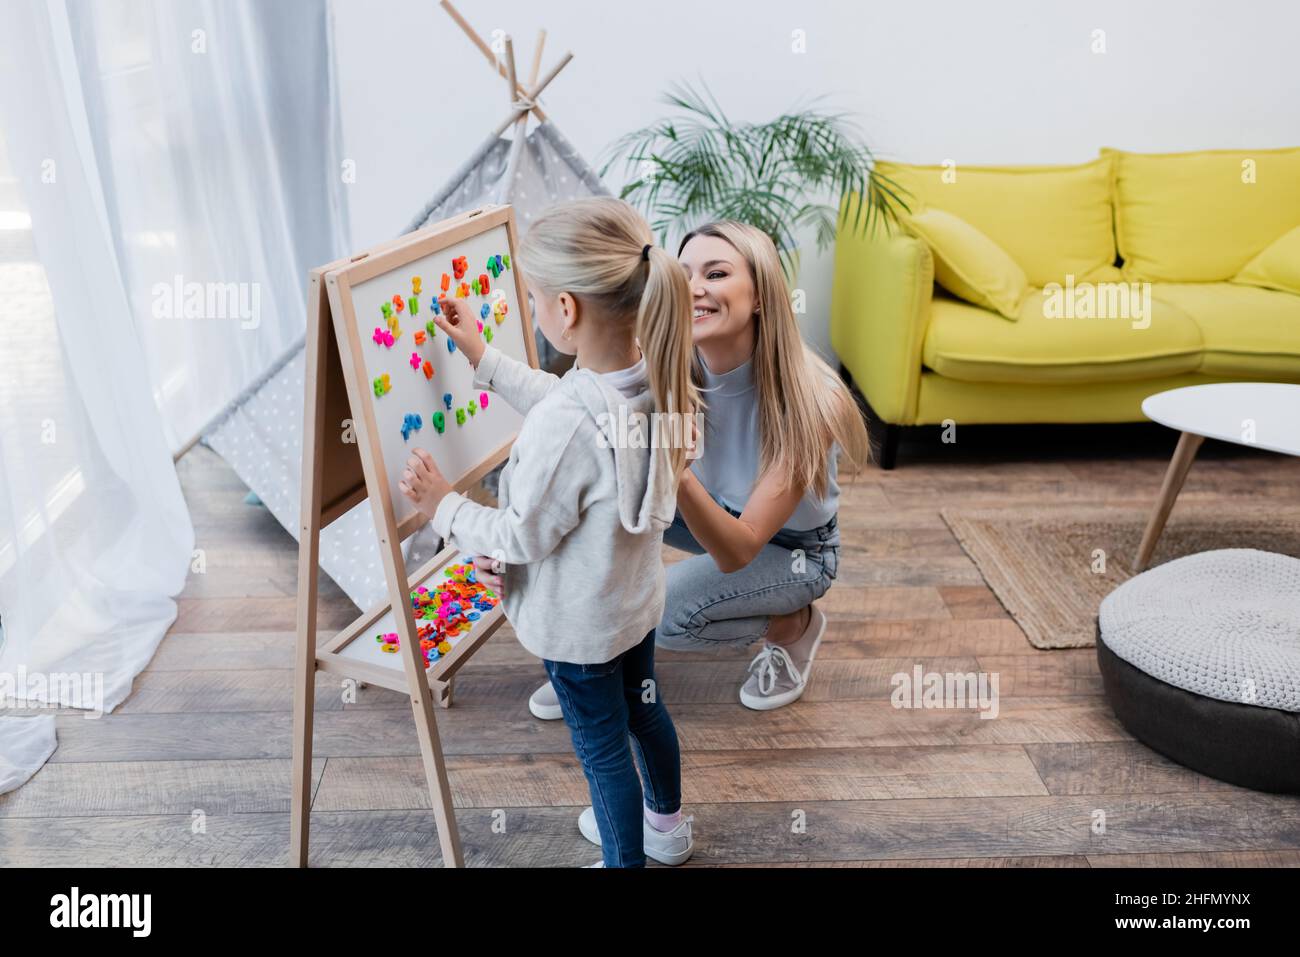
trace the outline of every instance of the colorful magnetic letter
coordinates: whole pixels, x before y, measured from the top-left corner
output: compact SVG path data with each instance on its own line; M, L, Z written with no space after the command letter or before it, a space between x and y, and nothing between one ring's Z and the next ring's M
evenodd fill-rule
M484 409L488 408L489 402L489 395L485 392L481 392L479 399L480 407Z
M445 431L445 418L443 412L437 410L433 415L432 422L436 430L440 435Z
M402 432L404 440L409 440L410 432L422 429L422 418L417 414L409 413L405 415L402 427Z

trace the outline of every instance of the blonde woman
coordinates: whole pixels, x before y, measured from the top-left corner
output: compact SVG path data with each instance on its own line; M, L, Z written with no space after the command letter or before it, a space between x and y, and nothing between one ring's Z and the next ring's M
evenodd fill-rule
M856 466L868 458L868 436L855 403L840 380L801 340L775 247L766 233L745 224L725 220L700 227L685 237L678 254L691 286L696 379L705 407L702 453L682 476L677 497L678 513L664 541L695 556L668 567L665 612L656 636L659 648L705 651L762 641L739 692L741 703L755 710L771 710L794 702L804 693L826 621L814 602L827 592L837 572L839 549L837 460L841 453ZM549 703L554 693L543 685L529 702L537 717L559 717Z
M542 658L589 786L593 804L577 820L582 834L603 848L603 867L641 867L648 855L672 865L684 862L693 850L691 819L681 814L679 747L675 727L660 695L645 697L645 687L654 687L655 630L664 609L665 573L661 558L662 534L673 518L676 487L686 450L619 442L606 424L659 414L693 415L697 396L691 377L690 289L671 253L654 246L648 225L628 204L615 199L593 199L557 206L534 222L517 256L543 334L561 352L575 356L575 365L562 379L509 358L483 341L466 300L442 300L444 314L433 319L475 369L475 388L490 387L525 417L500 480L498 509L479 505L453 491L426 452L417 449L402 476L401 487L442 537L473 553L486 581L503 575L503 605L522 645Z

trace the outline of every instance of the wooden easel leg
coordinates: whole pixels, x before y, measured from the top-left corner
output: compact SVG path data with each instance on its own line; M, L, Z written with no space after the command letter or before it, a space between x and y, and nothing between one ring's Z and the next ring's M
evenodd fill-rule
M429 788L444 867L463 867L463 855L455 820L450 787L434 714L434 695L425 669L409 595L405 564L395 526L389 515L387 522L376 514L381 556L385 564L391 601L400 641L400 649L409 689L421 755Z
M312 771L319 550L324 461L325 372L329 331L329 314L319 276L313 274L308 294L308 328L304 369L305 398L304 405L300 515L298 584L293 689L294 698L290 853L290 866L308 866Z
M317 581L319 529L313 522L311 527L301 532L296 646L294 660L294 700L290 855L290 866L306 867L308 863L312 766L315 675Z

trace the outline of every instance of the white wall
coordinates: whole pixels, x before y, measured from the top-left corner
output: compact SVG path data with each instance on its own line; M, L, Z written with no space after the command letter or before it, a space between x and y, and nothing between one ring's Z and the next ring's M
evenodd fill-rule
M732 117L764 120L809 97L826 95L826 105L855 115L869 145L880 155L912 162L1022 163L1086 161L1103 145L1143 151L1300 144L1300 77L1294 46L1300 31L1300 5L1286 0L1101 0L1089 3L1036 0L950 0L928 3L833 3L828 0L667 0L584 2L548 0L462 0L457 6L481 35L499 29L513 35L521 72L527 72L538 27L549 30L544 65L567 49L576 55L542 101L550 116L594 165L613 139L666 113L658 98L672 81L704 79ZM334 0L345 153L356 162L351 219L357 247L395 234L507 111L506 87L434 0ZM800 285L808 290L807 339L828 352L830 257L806 256ZM792 53L791 35L805 30L807 53ZM1105 54L1092 53L1093 30L1105 30Z

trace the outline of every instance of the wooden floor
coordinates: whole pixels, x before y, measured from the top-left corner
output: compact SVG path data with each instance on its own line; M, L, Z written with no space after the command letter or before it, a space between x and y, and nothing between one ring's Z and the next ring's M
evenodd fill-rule
M698 830L694 865L1031 866L1300 865L1300 800L1237 789L1183 769L1131 740L1108 711L1092 650L1039 651L1029 646L938 516L948 506L1149 504L1155 497L1174 436L1156 427L966 430L953 447L928 430L905 440L896 472L867 471L845 487L840 516L844 545L839 580L822 603L831 622L805 698L770 714L747 711L735 699L750 653L715 659L661 653L660 680L683 747L684 799ZM119 711L96 721L61 713L58 751L28 785L0 799L0 863L30 865L283 865L288 851L296 544L263 508L242 503L246 490L218 457L198 447L179 464L207 569L188 580L175 626ZM588 794L563 723L533 720L525 700L545 676L506 628L461 672L453 709L437 712L468 862L475 866L574 866L599 859L575 825ZM312 865L431 865L439 859L407 698L369 687L355 704L342 704L337 679L318 679ZM1297 501L1300 460L1207 443L1180 501L1221 504ZM1002 714L982 721L974 711L893 709L889 676L918 664L928 671L999 671ZM326 579L320 626L337 630L355 615L351 603ZM1097 812L1105 813L1104 834L1091 828Z

